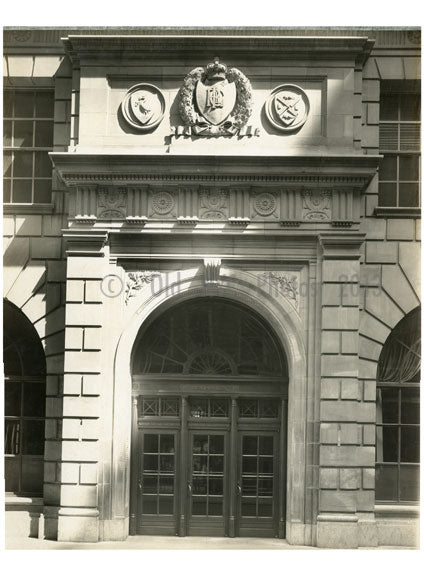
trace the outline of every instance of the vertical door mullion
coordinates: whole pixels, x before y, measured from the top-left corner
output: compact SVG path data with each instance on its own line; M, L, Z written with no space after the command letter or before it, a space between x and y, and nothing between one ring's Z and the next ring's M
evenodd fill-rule
M230 448L229 453L224 461L224 467L228 461L229 473L229 488L227 482L227 491L229 499L229 525L228 532L230 537L235 537L237 529L236 524L236 518L238 515L237 509L239 504L241 506L240 498L238 494L237 480L238 478L238 483L241 487L241 465L239 465L239 460L237 452L237 402L236 398L231 398L231 418L230 441Z
M286 448L287 434L287 420L286 416L287 412L287 400L282 398L281 405L280 426L279 443L276 447L277 451L277 457L276 462L280 461L280 468L278 478L274 483L274 494L276 494L279 499L279 509L278 514L279 518L278 523L278 534L279 538L284 538L285 534L285 511L286 489L286 471L287 467L286 462L287 452Z
M135 535L137 532L137 511L139 507L139 502L141 499L141 491L138 490L139 476L141 473L140 458L141 460L140 452L138 448L138 422L137 424L138 412L137 408L138 406L137 397L132 398L132 432L131 455L131 460L133 464L131 468L132 471L131 476L131 494L130 527L130 535Z
M187 532L187 523L190 512L189 507L191 504L188 497L187 480L187 476L190 472L191 468L191 455L189 458L188 449L188 436L187 429L188 407L188 401L186 397L182 397L181 420L181 433L180 456L180 463L179 467L180 473L180 493L179 536L186 536Z

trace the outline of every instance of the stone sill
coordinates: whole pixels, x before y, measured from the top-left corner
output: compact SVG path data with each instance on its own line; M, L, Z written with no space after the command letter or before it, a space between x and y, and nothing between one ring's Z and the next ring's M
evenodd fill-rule
M29 497L17 496L13 494L5 494L5 511L16 510L26 510L30 511L38 508L42 508L44 504L44 501L42 497Z
M52 214L54 210L54 204L17 204L10 203L6 204L3 204L3 213L6 214Z
M419 518L420 509L419 505L408 505L386 504L375 504L375 517L383 519L386 518Z
M374 210L374 216L378 218L408 218L417 219L421 218L421 208L417 207L381 207L377 206Z

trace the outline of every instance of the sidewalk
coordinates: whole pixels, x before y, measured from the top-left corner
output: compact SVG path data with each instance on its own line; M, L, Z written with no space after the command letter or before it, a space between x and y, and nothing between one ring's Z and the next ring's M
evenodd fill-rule
M304 550L312 550L316 548L304 546L292 546L284 540L273 538L231 538L209 537L186 537L182 538L176 537L150 536L129 536L126 541L118 542L109 541L94 543L71 543L29 538L10 537L6 539L6 550L14 550L35 549L42 550L46 549L65 550L179 550L293 550L297 549Z

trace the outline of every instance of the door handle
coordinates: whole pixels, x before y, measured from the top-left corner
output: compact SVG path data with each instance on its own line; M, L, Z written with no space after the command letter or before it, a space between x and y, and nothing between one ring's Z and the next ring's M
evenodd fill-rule
M240 496L241 496L241 487L240 483L237 483L237 495Z
M192 492L192 484L189 480L187 483L187 487L190 494L191 496Z
M140 480L138 483L138 487L141 492L142 489L142 483Z

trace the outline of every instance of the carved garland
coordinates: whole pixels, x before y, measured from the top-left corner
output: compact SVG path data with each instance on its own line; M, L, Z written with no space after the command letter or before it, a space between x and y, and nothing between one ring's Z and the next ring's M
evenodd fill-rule
M252 113L252 90L250 82L246 76L239 70L235 68L230 68L226 75L229 82L234 82L236 87L237 93L236 103L229 118L220 126L217 127L216 135L229 134L235 134L244 127ZM206 120L195 111L193 94L198 82L203 81L206 77L206 73L204 67L199 67L194 69L187 74L179 91L179 112L184 122L187 126L194 127L199 126L199 122L203 124Z
M128 272L127 274L125 292L125 304L128 304L129 299L135 296L137 292L143 288L146 284L150 284L153 282L154 278L160 276L160 272L156 271L143 271L141 272Z

